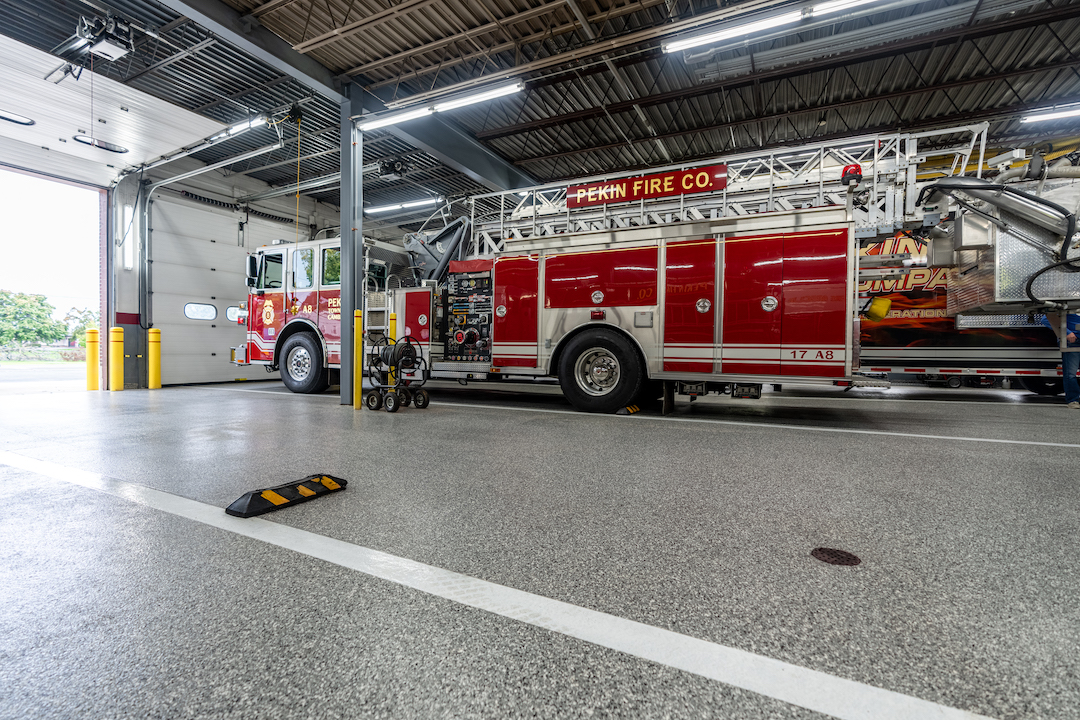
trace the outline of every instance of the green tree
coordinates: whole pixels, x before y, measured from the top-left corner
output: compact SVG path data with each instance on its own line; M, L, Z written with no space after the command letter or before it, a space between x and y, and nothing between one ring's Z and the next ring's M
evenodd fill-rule
M54 308L43 295L26 294L0 290L0 346L16 346L23 348L28 346L50 343L65 338L67 331L65 323L52 319Z
M99 329L99 312L94 311L87 309L79 310L73 306L68 312L64 320L67 326L67 331L69 335L75 338L80 347L86 347L86 331L91 328Z

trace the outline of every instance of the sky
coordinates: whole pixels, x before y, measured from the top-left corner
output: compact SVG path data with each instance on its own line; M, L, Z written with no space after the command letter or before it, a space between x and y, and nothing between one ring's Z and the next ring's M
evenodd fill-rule
M99 195L97 191L0 169L0 289L21 293L45 295L56 310L53 316L61 321L71 308L99 310Z

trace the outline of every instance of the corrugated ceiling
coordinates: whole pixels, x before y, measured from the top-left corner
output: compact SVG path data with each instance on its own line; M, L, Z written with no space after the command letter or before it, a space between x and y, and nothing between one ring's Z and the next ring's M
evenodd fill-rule
M402 0L394 5L373 0L228 0L229 7L273 32L336 75L349 77L383 102L402 107L516 77L527 83L523 93L444 114L496 154L543 181L704 159L729 152L886 130L922 129L989 120L991 140L1000 145L1032 144L1080 133L1069 120L1034 129L1019 121L1033 109L1080 101L1080 63L1073 50L1080 40L1080 3L1021 0L941 0L877 3L839 14L836 20L814 20L707 48L665 54L662 42L807 5L769 0L718 3L692 0L561 0L552 3L523 0ZM97 16L110 12L138 23L136 53L94 70L219 122L232 123L254 113L283 111L300 102L300 180L338 172L338 105L163 6L148 0L0 0L0 32L43 50L52 50L69 38L80 15ZM375 204L399 202L430 194L458 197L485 190L475 181L383 130L365 134L365 162L402 158L411 168L403 180L365 179L365 201ZM297 126L286 123L286 148L230 168L275 185L296 182ZM196 156L212 163L274 140L274 132L265 129ZM309 192L324 202L337 203L336 186ZM421 217L398 218L404 229L415 228Z

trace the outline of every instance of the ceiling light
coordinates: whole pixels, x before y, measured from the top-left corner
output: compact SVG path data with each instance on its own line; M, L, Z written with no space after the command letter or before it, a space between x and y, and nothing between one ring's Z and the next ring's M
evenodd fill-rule
M371 130L426 116L436 112L443 112L509 95L521 91L524 87L524 83L519 82L495 88L478 93L446 101L429 106L360 123L357 127L362 131Z
M432 108L434 112L443 112L454 109L512 94L520 91L525 87L523 83L519 82L513 84L496 88L483 92L472 95L451 100L436 104Z
M832 1L819 4L812 7L809 14L816 16L848 9L854 7L868 4L879 0L830 0Z
M118 145L84 135L76 135L72 138L77 142L95 147L116 153L127 153L128 149Z
M27 126L36 124L34 120L30 118L3 110L0 110L0 119L2 119L14 123Z
M261 115L254 118L240 122L213 136L209 140L209 142L215 142L236 136L249 130L267 124L267 118Z
M734 26L709 34L668 43L663 46L664 52L671 53L727 39L757 32L800 21L804 17L801 10L783 14L757 21Z
M426 116L434 112L430 106L418 109L384 117L359 124L358 128L362 131L371 130L391 125Z
M1058 119L1073 117L1080 115L1080 108L1075 108L1070 110L1066 110L1028 116L1022 118L1021 122L1024 123Z
M229 128L227 132L231 135L250 129L264 125L268 122L266 116L258 116L234 125Z
M363 209L365 214L380 213L394 210L407 209L435 204L439 202L439 198L431 198L423 200L410 202L371 208L371 207Z

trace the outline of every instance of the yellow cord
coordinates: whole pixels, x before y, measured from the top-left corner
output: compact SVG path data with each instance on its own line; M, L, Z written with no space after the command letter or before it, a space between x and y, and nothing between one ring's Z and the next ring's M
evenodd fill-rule
M296 230L296 241L299 242L299 212L300 190L300 171L301 153L300 148L301 142L300 126L301 120L298 118L297 137L297 180L296 203L296 216L295 220Z

